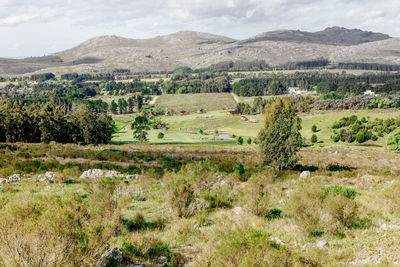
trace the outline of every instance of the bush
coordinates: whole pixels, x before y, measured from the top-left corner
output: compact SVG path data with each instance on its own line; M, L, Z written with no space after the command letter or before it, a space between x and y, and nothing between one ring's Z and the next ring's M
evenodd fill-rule
M205 255L200 256L195 264L201 266L296 266L301 265L299 260L304 258L303 257L299 257L285 246L278 243L271 239L270 235L262 231L256 230L250 227L234 227L233 230L224 229L224 231L218 232L213 240L210 241L210 246Z
M362 143L365 142L365 137L363 132L361 132L356 135L356 140L358 143Z
M400 152L400 131L397 131L399 132L395 132L392 136L390 136L387 143L387 148L388 146L389 150L396 152Z
M357 195L356 191L339 185L333 185L335 186L330 186L325 189L324 191L325 195L332 194L337 195L341 195L350 199L354 200L355 196Z
M311 138L311 143L317 143L318 139L316 134L313 134Z
M335 235L342 232L347 228L353 227L355 223L359 220L358 213L358 206L354 199L355 192L349 189L343 188L339 186L334 186L323 189L317 182L311 183L308 181L301 184L299 188L295 191L291 197L290 205L288 207L287 214L295 219L301 228L310 236L319 236L325 233Z
M158 132L157 138L159 139L163 139L165 135L163 134L165 133L160 132L159 134Z
M244 144L243 143L243 137L239 136L237 140L237 143L240 145Z
M318 132L317 126L315 124L313 125L312 126L312 132L316 133L317 132Z
M252 143L252 139L250 138L247 139L247 144L251 145L250 144Z

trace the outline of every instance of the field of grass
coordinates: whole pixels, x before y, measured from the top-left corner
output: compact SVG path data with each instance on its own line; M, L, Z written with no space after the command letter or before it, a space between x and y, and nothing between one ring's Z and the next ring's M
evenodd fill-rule
M53 144L3 144L0 148L0 178L20 172L21 180L0 185L0 266L94 266L103 253L111 248L118 247L132 262L155 266L218 266L393 266L400 264L399 244L400 236L400 157L392 152L363 149L316 147L303 148L300 154L300 166L295 170L278 171L261 166L257 151L249 146L245 149L220 147L128 145L85 146ZM80 177L82 172L90 168L119 171L114 178ZM309 177L298 177L303 170L311 170ZM244 165L244 174L235 171L240 162ZM138 179L127 179L126 174L139 173ZM43 179L47 171L51 171L51 177Z
M235 108L236 104L231 94L227 93L205 93L203 94L184 94L174 95L166 94L157 99L156 104L159 107L163 109L167 108L171 111L179 112L180 110L184 110L192 112L196 112L200 107L208 111L223 110Z
M161 120L168 125L168 130L149 130L149 138L151 143L159 144L163 143L180 144L201 144L206 145L210 144L231 145L236 145L235 139L215 137L215 129L220 133L232 135L241 136L247 140L247 138L254 139L263 125L263 115L246 116L250 121L244 121L239 117L227 117L225 111L212 111L204 114L193 113L188 115L160 116ZM342 111L315 111L300 115L302 119L302 136L309 142L312 135L314 134L311 129L313 124L317 125L318 131L316 134L320 142L314 146L345 146L358 147L356 143L351 144L345 143L334 143L331 138L332 132L331 127L333 123L343 117L355 115L360 118L365 117L369 119L381 118L383 119L396 117L400 117L400 110L376 110ZM114 118L119 130L113 138L113 142L120 143L129 143L133 141L130 125L136 115L132 114L130 115L119 115ZM385 147L387 136L379 138L375 144ZM165 135L164 139L158 139L157 134L162 131ZM206 135L199 134L201 128ZM206 118L206 115L211 115L213 118Z

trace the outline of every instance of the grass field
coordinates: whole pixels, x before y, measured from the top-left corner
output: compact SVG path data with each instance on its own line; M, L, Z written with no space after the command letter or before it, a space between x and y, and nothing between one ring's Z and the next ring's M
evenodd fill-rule
M201 108L205 109L207 111L223 110L235 108L236 104L231 94L227 93L205 93L203 94L195 94L163 95L157 99L156 106L157 106L163 109L167 108L176 112L183 110L194 112Z
M143 263L150 266L397 266L400 262L399 246L400 234L400 159L397 154L386 151L372 151L367 148L357 149L346 147L307 147L300 152L300 169L280 171L261 166L255 149L249 148L180 146L126 145L82 146L70 144L4 144L0 149L1 177L17 173L21 174L19 182L0 184L0 266L94 266L105 251L117 247L135 263ZM119 171L113 178L95 176L81 177L82 172L94 168ZM309 177L300 177L303 168L310 169ZM240 174L235 170L240 163L244 165L244 173ZM134 173L139 174L134 180L126 175Z
M263 115L247 116L250 121L242 121L240 117L227 117L225 111L212 111L205 114L198 114L194 113L187 115L162 116L161 120L169 126L168 130L164 131L165 135L165 139L158 139L157 136L161 130L149 130L149 138L151 143L202 144L209 144L232 145L236 144L235 139L231 138L216 138L214 132L225 133L230 135L243 136L245 140L249 137L253 139L256 137L263 124ZM400 110L362 110L358 111L315 111L305 114L301 114L302 122L302 135L308 142L313 134L311 130L312 125L316 124L319 130L316 134L320 143L315 146L350 146L357 147L356 144L336 144L331 139L332 132L330 128L334 122L345 116L357 115L359 118L364 117L372 119L377 118L388 118L400 116ZM121 115L114 117L119 131L113 138L113 142L122 143L128 143L132 142L132 132L130 125L136 115ZM377 143L385 147L387 137L377 139ZM203 135L199 134L201 128L208 135ZM206 118L205 115L211 115L213 118Z

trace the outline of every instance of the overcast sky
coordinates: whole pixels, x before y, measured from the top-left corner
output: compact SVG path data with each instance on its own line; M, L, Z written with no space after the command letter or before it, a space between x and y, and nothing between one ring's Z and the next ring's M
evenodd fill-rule
M92 37L103 35L115 35L133 38L147 38L171 33L183 30L193 30L223 35L234 38L243 39L269 30L286 29L316 31L332 26L340 26L387 33L393 36L400 36L400 4L398 0L214 0L59 0L0 0L0 57L40 56L70 48Z

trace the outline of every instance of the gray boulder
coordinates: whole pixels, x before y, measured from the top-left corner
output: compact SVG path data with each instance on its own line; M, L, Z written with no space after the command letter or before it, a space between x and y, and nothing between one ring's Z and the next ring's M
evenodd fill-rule
M96 264L96 267L109 267L114 266L133 267L147 267L143 264L136 264L131 261L130 258L126 257L120 249L114 247L104 253L100 258Z

